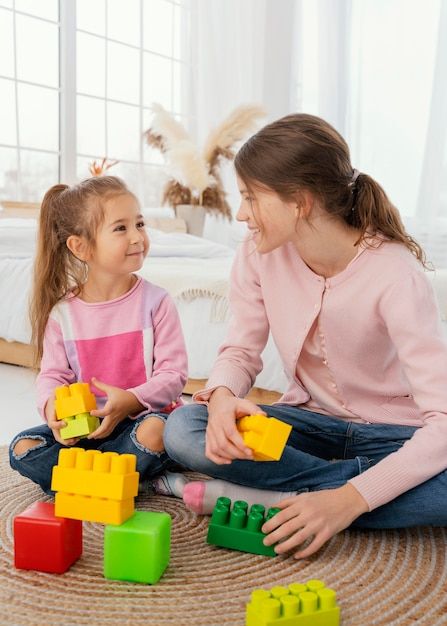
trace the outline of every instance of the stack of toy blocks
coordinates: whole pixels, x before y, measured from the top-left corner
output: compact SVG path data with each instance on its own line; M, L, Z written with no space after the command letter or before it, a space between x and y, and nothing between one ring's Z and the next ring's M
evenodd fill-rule
M235 501L231 510L231 499L225 497L219 497L216 502L211 518L208 529L207 542L214 545L251 553L269 556L276 556L273 546L266 546L262 543L266 535L260 530L263 524L281 509L275 508L270 508L265 517L265 507L260 504L253 504L248 512L248 503L244 501Z
M105 523L104 546L104 574L106 578L154 584L159 580L169 563L171 536L171 517L166 513L134 511L134 499L138 492L139 475L136 471L136 456L132 454L121 454L73 447L60 449L58 463L53 469L51 489L56 492L55 504L37 502L14 519L14 542L15 564L17 568L60 573L65 572L82 554L82 520Z
M237 421L237 427L247 447L251 448L253 452L254 460L263 461L271 461L280 460L292 428L292 426L272 417L268 417L264 415L258 414L243 417Z
M55 498L55 515L62 517L111 524L121 524L134 514L134 499L138 492L139 475L136 471L136 457L132 454L119 454L115 452L103 452L72 447L61 449L59 453L59 463L53 469L51 489L57 492Z
M154 512L134 512L134 499L138 492L139 475L136 471L136 457L132 454L119 454L115 452L101 452L97 450L86 450L74 447L60 449L58 466L54 466L51 489L56 491L55 502L56 515L81 520L97 522L106 524L104 536L104 574L106 578L153 584L158 581L168 565L170 554L170 542L171 520L169 514Z
M326 587L322 580L308 580L306 584L292 583L288 587L278 586L268 591L261 589L254 590L251 595L251 599L246 608L246 626L339 626L340 620L340 609L337 604L335 591Z
M36 502L29 507L14 519L14 564L16 568L37 570L42 572L59 573L65 572L82 554L82 521L56 517L54 513L54 503Z
M68 439L74 437L83 437L91 433L99 427L99 418L91 415L90 411L96 409L96 398L91 392L88 383L77 382L68 386L60 386L55 389L55 406L56 416L58 420L64 420L68 425L60 430L62 439Z

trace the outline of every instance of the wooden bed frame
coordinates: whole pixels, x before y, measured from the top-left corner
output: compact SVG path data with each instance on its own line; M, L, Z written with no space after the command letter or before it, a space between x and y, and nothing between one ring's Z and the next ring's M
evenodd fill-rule
M18 342L10 342L0 337L0 362L29 368L33 367L33 349L31 345ZM2 201L3 210L0 213L0 218L10 218L14 217L27 218L34 218L38 216L40 206L38 203L26 203L22 202ZM150 218L145 221L150 227L159 229L165 232L187 232L185 221L178 218ZM278 400L281 394L277 392L254 387L249 393L247 397L255 402L259 404L270 404ZM188 379L184 389L183 394L190 395L205 387L206 379Z

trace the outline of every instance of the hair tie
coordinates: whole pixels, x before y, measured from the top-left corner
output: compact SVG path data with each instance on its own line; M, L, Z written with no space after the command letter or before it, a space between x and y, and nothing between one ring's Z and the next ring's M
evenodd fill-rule
M356 183L358 178L360 174L360 171L356 169L353 169L352 177L348 186L350 187L353 197L353 205L351 209L351 212L355 211L356 206L357 194Z
M350 184L351 187L355 186L357 179L359 176L360 175L360 171L354 168L351 179Z

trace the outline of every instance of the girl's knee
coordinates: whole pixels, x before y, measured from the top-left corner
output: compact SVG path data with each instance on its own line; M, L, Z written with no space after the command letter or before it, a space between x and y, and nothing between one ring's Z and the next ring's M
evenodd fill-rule
M15 445L14 444L12 449L13 453L16 457L21 457L25 454L31 449L41 444L43 440L26 438L21 438L23 439L19 439Z
M136 442L148 450L159 453L164 451L163 434L165 424L163 420L157 417L148 417L138 425L135 431L135 436Z
M169 415L164 432L164 443L165 449L169 457L180 463L190 466L191 460L195 458L203 447L207 422L207 407L200 405L189 405L176 410Z

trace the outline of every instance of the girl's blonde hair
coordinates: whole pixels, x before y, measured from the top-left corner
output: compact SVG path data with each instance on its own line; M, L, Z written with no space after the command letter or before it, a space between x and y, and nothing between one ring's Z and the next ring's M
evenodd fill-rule
M93 249L97 230L104 218L104 204L108 199L124 194L133 195L122 180L112 175L87 179L72 187L62 184L55 185L48 190L43 199L40 211L36 257L34 267L33 284L30 305L30 316L32 335L32 344L35 349L35 364L37 368L42 356L44 335L51 309L70 292L79 293L87 275L87 265L73 255L66 244L68 238L73 235L84 237Z
M237 173L249 189L264 186L273 190L286 202L304 190L311 191L319 200L330 215L340 217L349 225L361 231L357 244L364 239L367 246L369 235L380 233L388 239L399 242L406 246L423 265L427 267L425 254L422 248L406 231L398 211L388 198L381 186L371 177L364 173L354 173L350 160L349 148L342 136L329 124L321 118L307 114L291 114L264 127L249 139L236 155L235 166Z

